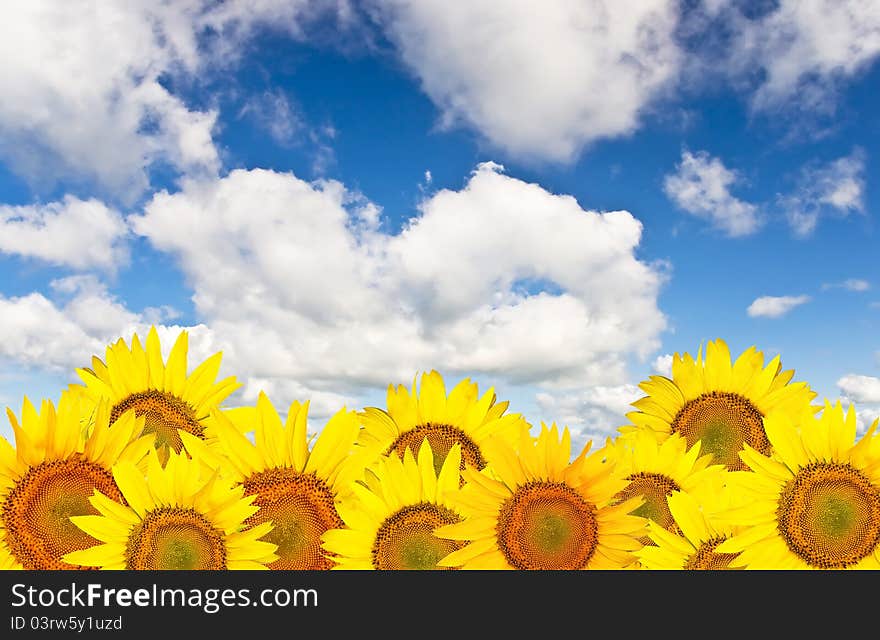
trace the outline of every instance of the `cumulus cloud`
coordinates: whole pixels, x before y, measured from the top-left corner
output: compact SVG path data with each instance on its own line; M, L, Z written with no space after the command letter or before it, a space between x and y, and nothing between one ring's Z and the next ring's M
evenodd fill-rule
M561 427L568 426L572 436L572 451L576 456L587 442L592 439L593 449L603 445L606 438L618 436L617 428L628 423L625 414L633 410L632 403L645 395L636 385L626 383L619 385L599 385L564 394L545 392L541 392L536 395L536 401L548 424L555 422Z
M131 225L158 249L175 255L193 288L196 311L216 335L225 337L224 353L244 377L259 379L262 384L302 385L312 391L351 393L358 387L384 387L390 382L410 383L414 372L438 367L453 374L479 372L523 384L574 385L623 383L628 355L646 357L656 348L666 320L655 304L663 272L635 258L642 225L628 211L600 212L585 210L572 197L552 194L541 187L503 175L500 165L480 164L462 189L434 192L397 236L379 232L380 209L334 181L306 182L291 174L262 170L235 170L221 180L189 180L178 193L158 193Z
M269 0L248 3L183 0L172 2L101 3L99 10L91 0L33 0L0 4L0 111L0 155L19 173L39 185L51 175L95 182L112 196L130 204L150 186L150 169L160 164L183 174L215 174L221 165L213 135L219 112L211 106L196 108L170 89L169 77L186 87L235 59L245 39L252 36L258 26L270 24L294 37L302 36L302 24L317 13L329 10L342 15L348 10L344 2Z
M128 344L136 332L143 342L151 326L156 326L163 356L166 360L174 343L182 330L188 331L188 361L190 370L215 353L224 351L226 344L207 325L158 324L150 312L135 312L107 290L106 285L91 275L77 275L51 281L47 295L36 291L23 296L6 297L0 294L0 361L8 365L3 369L16 372L13 377L28 380L39 372L46 372L76 383L81 381L75 373L75 368L89 366L93 355L104 358L107 346L122 337ZM325 394L316 398L313 404L320 411L335 412L347 398ZM241 401L254 401L260 389L252 385L238 393L227 402L231 407ZM241 378L225 354L219 376L236 375ZM286 410L287 406L279 405L278 410ZM306 399L300 395L289 399ZM20 402L18 397L13 404Z
M774 109L793 102L807 109L826 111L833 109L836 91L843 81L865 71L880 54L880 16L875 3L868 0L780 0L773 9L752 20L742 18L737 21L737 35L731 48L731 60L735 70L753 73L756 66L764 72L752 98L752 107L757 110Z
M684 149L681 161L676 168L676 172L665 177L663 186L665 194L682 209L691 214L709 221L712 225L731 237L748 235L756 231L760 225L756 206L739 199L731 194L730 189L739 179L737 173L726 168L719 158L712 157L705 150L694 153Z
M98 200L92 199L86 201L67 195L62 201L42 205L16 206L0 205L0 252L43 260L55 265L81 270L93 268L111 271L128 260L128 251L125 241L128 231L124 220L119 213Z
M869 376L853 374L847 374L839 379L836 384L843 394L848 398L857 403L880 403L880 378Z
M92 354L103 354L106 340L118 338L136 324L137 316L129 311L117 300L92 276L72 276L54 281L50 285L58 299L54 300L36 292L20 297L0 297L0 333L5 337L0 343L0 357L14 360L26 366L57 372L68 371L72 373L74 367L88 365Z
M73 375L75 367L88 366L92 355L103 357L107 345L121 337L128 341L135 331L143 338L152 323L140 313L131 310L107 289L106 285L92 275L76 275L50 281L49 296L37 292L15 297L0 296L0 333L4 338L0 343L0 359L6 358L32 369ZM222 345L206 326L157 325L164 356L168 357L173 342L183 328L190 332L190 359L201 360L222 349Z
M22 365L56 372L87 363L91 354L105 345L90 335L64 314L64 310L39 293L32 293L25 296L8 298L0 296L0 324L4 337L0 344L0 355L7 357Z
M815 230L820 216L834 215L845 217L854 212L863 214L865 182L863 174L865 169L865 154L861 148L857 148L850 154L823 165L804 167L801 171L796 189L792 193L779 197L778 201L795 233L799 236L808 236Z
M599 139L629 134L637 129L643 113L675 78L681 57L674 36L678 16L677 3L671 0L646 0L635 4L601 0L586 3L546 3L537 8L530 0L450 2L438 0L371 0L369 6L406 63L421 82L422 88L442 112L442 127L464 124L481 133L494 147L519 156L555 161L572 161L584 146Z
M841 400L844 407L855 406L859 433L864 433L874 421L880 419L880 378L865 375L853 374L846 374L836 381L836 385L841 393Z
M708 220L713 226L732 237L749 235L757 231L762 223L757 205L738 198L731 193L731 188L741 180L737 172L727 168L719 158L713 157L704 151L692 152L685 150L675 172L664 177L663 188L665 193L679 208L695 216ZM776 204L784 213L793 231L799 236L808 236L814 231L820 216L836 215L843 218L854 212L864 213L865 167L865 152L857 147L848 155L822 165L808 164L801 169L793 191L776 196Z
M672 376L672 368L673 356L670 354L663 354L654 359L652 363L652 366L655 372L666 377L671 378Z
M3 3L1 22L5 28L0 43L0 91L4 96L0 109L0 153L12 159L15 167L30 177L45 175L45 162L52 162L55 169L79 178L92 178L115 192L140 193L149 183L147 171L152 162L163 161L182 171L218 168L218 156L210 135L218 113L191 109L164 87L159 77L167 71L194 72L199 64L196 36L192 28L192 15L198 4L191 1L166 5L155 3L120 4L111 2L97 10L92 2L78 0L61 3L45 0L22 3Z
M804 295L798 296L763 296L756 299L751 303L747 309L747 313L749 317L758 317L777 318L783 316L796 307L806 303L810 300L810 296Z
M861 434L865 433L870 426L876 422L880 422L880 402L872 405L862 405L856 407L857 415L857 433Z
M189 0L199 8L195 22L201 28L208 28L222 37L211 41L209 47L213 54L226 58L235 58L242 54L242 45L255 36L261 28L267 28L297 40L305 40L318 35L312 29L318 27L319 21L326 21L339 34L356 31L360 27L357 15L350 0L231 0L223 2L212 0Z

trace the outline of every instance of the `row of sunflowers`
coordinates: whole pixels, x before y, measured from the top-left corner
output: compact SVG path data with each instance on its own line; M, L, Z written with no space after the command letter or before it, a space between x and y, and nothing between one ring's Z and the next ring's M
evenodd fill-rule
M653 375L639 385L643 393L614 437L573 452L569 429L541 423L539 429L466 377L449 390L438 372L423 372L411 387L389 385L386 408L341 409L317 430L308 424L309 402L293 402L281 415L263 392L252 406L225 407L224 403L240 386L234 376L219 380L220 352L189 370L187 332L181 331L165 360L156 330L151 328L143 345L137 334L107 346L105 356L76 371L82 383L67 386L57 403L44 399L37 408L25 397L19 415L7 408L15 444L0 438L0 568L42 570L76 569L181 570L270 569L274 570L585 569L795 569L880 568L880 442L873 424L859 437L855 408L816 402L816 392L752 346L734 359L722 339L707 343L705 355L674 355L671 377Z

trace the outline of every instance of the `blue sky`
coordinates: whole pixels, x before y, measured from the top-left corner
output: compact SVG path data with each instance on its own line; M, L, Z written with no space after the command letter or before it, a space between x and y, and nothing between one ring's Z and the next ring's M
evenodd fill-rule
M880 136L880 15L870 1L743 2L731 0L558 3L407 0L103 3L82 1L7 3L0 11L0 289L0 402L18 412L24 397L53 399L110 342L157 323L167 348L181 327L190 328L190 365L222 349L224 374L236 374L245 385L232 402L250 402L263 389L281 411L293 400L310 399L316 426L341 407L384 406L386 388L434 367L452 384L467 375L536 424L543 420L569 426L578 442L614 434L647 375L668 372L670 353L695 352L710 339L724 338L735 355L753 344L827 398L856 404L862 426L880 414L880 276L876 254L877 167Z

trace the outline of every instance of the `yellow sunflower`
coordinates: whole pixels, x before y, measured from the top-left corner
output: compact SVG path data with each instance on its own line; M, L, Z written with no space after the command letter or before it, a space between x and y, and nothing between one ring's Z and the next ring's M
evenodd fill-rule
M738 455L745 443L767 455L771 446L764 431L764 417L776 411L799 413L816 395L805 382L790 383L794 370L782 371L779 355L764 366L764 355L752 347L743 352L732 365L729 349L721 339L707 343L705 362L700 351L695 361L689 354L673 356L672 379L657 375L651 376L638 386L649 395L634 402L633 406L639 410L626 414L635 426L652 428L660 440L672 433L681 433L690 447L701 440L703 453L713 453L715 463L724 464L730 470L744 470L745 466ZM624 434L633 428L628 426L618 429Z
M387 393L387 410L368 406L361 414L363 429L358 443L375 457L395 453L401 458L407 448L417 449L426 437L434 454L435 471L439 472L446 454L455 443L461 446L461 471L468 465L480 470L486 466L482 444L492 436L506 437L516 441L521 431L530 427L521 414L504 414L509 402L496 403L496 394L491 388L482 395L478 395L478 385L467 378L462 380L447 394L442 376L435 370L421 375L421 387L417 390L415 379L411 393L404 385L389 385Z
M127 504L123 506L97 489L89 500L101 515L71 516L71 521L84 532L103 543L64 555L65 562L106 569L149 570L195 570L266 569L266 564L276 560L275 544L258 540L272 529L269 521L248 529L244 522L260 508L253 504L254 496L243 497L243 488L232 486L217 475L204 473L204 463L183 453L170 452L163 468L156 450L148 453L148 469L145 475L131 462L119 462L112 467L113 476Z
M462 516L456 507L460 476L461 444L453 444L447 452L439 472L435 472L435 457L427 437L419 448L417 459L409 446L400 458L397 454L380 456L365 473L364 481L352 485L353 492L339 504L339 511L345 526L327 531L323 536L323 548L335 559L334 569L386 570L429 570L444 569L437 561L465 545L459 541L439 538L433 533L437 527L462 521Z
M543 423L537 439L523 433L517 448L496 437L485 444L489 465L482 473L470 467L463 472L466 482L457 501L466 517L462 522L437 528L435 535L457 542L470 541L466 546L451 553L440 561L440 565L468 569L526 569L547 570L613 569L628 567L635 559L633 552L642 546L640 540L646 533L646 518L630 514L643 502L639 495L619 502L614 500L628 482L614 472L614 465L606 463L603 449L589 455L590 441L575 460L570 461L570 433L565 427L560 437L556 424L549 428Z
M0 438L0 569L52 570L84 568L63 560L65 553L93 546L98 541L71 523L70 517L98 513L88 501L94 490L101 490L113 504L124 499L111 474L111 467L120 460L135 465L153 448L153 435L139 437L145 421L130 411L123 414L110 426L110 408L107 402L98 403L95 413L95 428L86 439L81 428L79 398L63 392L57 407L49 400L43 400L39 413L26 397L23 402L20 423L12 411L7 409L15 440L15 448L4 438Z
M266 394L261 392L257 400L254 425L236 425L227 417L216 411L216 440L210 445L186 433L182 434L187 451L204 454L206 460L213 453L213 459L223 475L244 488L244 496L254 496L254 504L261 508L244 522L248 527L271 521L274 529L262 538L277 545L278 559L268 564L269 569L309 570L330 569L333 563L323 552L321 538L324 531L344 526L336 507L338 499L349 492L354 482L363 476L364 466L353 450L361 427L357 413L343 408L333 416L310 443L307 433L308 403L292 402L284 424ZM254 429L254 442L241 432Z
M644 547L636 552L643 569L674 570L720 570L741 569L738 553L719 553L717 547L737 533L740 527L717 518L715 514L727 504L725 491L723 487L720 491L702 493L702 497L713 502L708 504L693 494L675 490L667 499L670 512L676 524L677 533L655 521L649 522L649 536L653 543Z
M638 429L626 435L621 435L607 446L609 462L615 465L615 471L624 477L628 484L614 497L617 502L637 496L643 497L643 503L632 513L646 518L672 533L680 533L667 501L668 497L677 491L691 492L708 487L721 487L727 471L722 464L710 464L713 456L709 454L700 456L700 442L689 448L682 434L674 433L659 443L653 432L647 429ZM641 541L645 544L653 544L647 536Z
M880 569L880 437L875 436L876 420L864 436L856 440L856 413L852 405L845 414L840 402L833 406L827 400L819 417L808 409L795 418L782 414L765 418L765 427L773 449L773 458L764 455L747 445L740 456L751 471L731 473L731 486L743 496L742 503L723 513L725 520L743 525L745 530L715 548L718 553L740 553L740 561L748 569Z
M105 398L111 402L111 422L129 408L145 418L145 432L156 434L156 445L162 461L166 460L169 450L180 452L182 443L179 433L186 432L205 439L211 411L241 386L233 375L216 382L223 353L218 352L207 359L187 375L188 332L181 331L171 349L167 362L163 362L158 334L155 327L151 327L147 335L146 346L142 347L137 334L133 334L130 347L121 339L106 348L105 362L93 355L91 368L80 368L76 370L84 385L70 385L70 389L93 401Z

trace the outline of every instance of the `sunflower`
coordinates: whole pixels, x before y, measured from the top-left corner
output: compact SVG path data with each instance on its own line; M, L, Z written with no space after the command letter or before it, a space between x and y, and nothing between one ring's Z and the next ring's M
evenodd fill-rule
M723 514L728 521L741 524L745 530L715 548L718 553L740 553L740 560L749 569L880 569L880 438L874 435L877 420L860 439L856 440L856 414L852 404L845 414L840 402L833 406L827 400L819 417L806 410L796 419L783 414L766 417L765 427L775 455L769 458L747 445L739 456L752 471L731 473L733 489L742 492L744 501Z
M374 457L394 453L402 458L407 448L418 448L425 437L431 443L435 470L438 474L445 456L455 443L461 446L460 471L467 465L482 470L486 464L482 445L487 438L498 435L516 441L520 432L530 427L520 413L504 414L509 402L496 403L497 396L492 388L479 397L478 386L467 378L461 380L447 395L444 380L436 370L421 375L421 387L417 390L415 379L410 393L404 385L389 385L387 392L387 410L368 406L361 414L363 429L358 443Z
M103 543L64 555L66 562L107 569L148 570L195 570L262 569L277 558L274 544L258 540L272 529L270 521L247 529L244 521L258 510L253 496L243 497L243 487L234 487L214 474L204 474L204 464L186 453L170 452L163 467L156 450L150 450L146 476L131 462L119 462L113 466L112 474L127 504L123 506L97 489L89 500L101 515L74 516L70 519L78 528Z
M85 385L70 385L70 389L93 401L105 398L111 402L111 422L127 409L133 409L137 415L145 417L145 433L156 433L156 445L162 461L166 460L170 450L180 452L182 443L179 433L186 432L205 439L211 410L241 386L233 375L215 382L220 367L222 352L215 353L187 375L188 332L181 331L171 349L167 362L163 362L158 334L155 327L151 327L146 338L146 348L142 347L137 334L133 334L130 347L121 339L106 348L106 363L93 355L91 368L79 368L75 370Z
M344 525L335 507L339 497L349 492L352 484L363 476L364 466L353 452L360 428L357 412L343 408L333 415L310 445L307 435L308 401L291 403L284 424L265 393L261 392L256 403L255 422L251 425L236 425L227 417L215 411L217 439L210 445L186 433L182 434L187 450L195 453L204 452L207 461L210 454L223 475L244 488L244 496L255 496L254 504L261 508L245 520L245 526L255 526L271 520L274 528L262 539L277 544L278 559L268 564L269 569L313 570L331 568L333 562L323 553L321 536L324 532ZM253 443L241 431L254 429Z
M464 473L466 483L458 498L466 520L438 528L434 534L452 541L469 543L440 560L440 565L468 569L554 569L565 570L625 568L634 562L633 552L643 546L639 539L646 534L646 518L630 514L643 502L639 495L619 502L614 499L627 485L627 481L615 473L614 465L605 463L605 453L601 449L589 455L590 441L576 459L570 462L570 433L565 427L560 437L556 424L549 428L544 423L537 438L522 433L518 448L496 437L485 444L489 466L482 472L469 467Z
M740 569L739 553L719 553L717 547L737 533L739 526L716 518L716 512L723 509L729 497L723 488L719 491L703 493L703 498L712 502L701 501L695 494L675 490L667 499L669 510L676 524L677 533L655 521L648 522L649 536L653 544L647 545L636 552L643 569L674 570L717 570Z
M397 454L381 456L370 465L362 482L354 483L351 494L340 503L339 511L346 526L326 531L323 536L323 548L335 559L334 569L393 570L433 570L446 568L437 565L439 560L465 545L461 541L438 538L434 533L435 528L462 521L462 514L458 511L456 497L460 490L459 475L462 446L454 443L446 453L438 474L435 470L435 455L426 437L418 450L417 459L409 446L400 458Z
M606 447L609 461L615 465L615 469L628 483L613 499L619 502L639 495L645 501L632 513L646 518L672 533L681 533L667 503L667 498L677 491L691 492L708 486L721 487L727 471L723 465L710 464L713 456L709 454L700 456L700 441L688 449L686 439L680 434L674 433L660 443L649 429L641 429L620 436ZM642 540L643 544L653 544L647 536Z
M672 379L655 374L638 386L649 395L633 402L637 410L626 414L635 426L653 429L660 440L672 433L681 433L690 447L701 440L703 452L713 454L715 463L723 464L730 470L742 470L746 468L738 456L745 443L765 454L770 453L770 444L764 430L764 417L776 411L799 413L816 395L805 382L790 383L795 371L782 371L779 355L764 366L764 355L752 347L743 352L732 365L728 347L721 339L707 343L705 363L700 350L696 362L687 352L683 357L676 353L673 358ZM624 434L633 428L628 426L618 429Z
M15 448L4 438L0 438L0 569L52 570L84 568L63 560L66 553L91 547L98 541L72 524L69 517L98 513L88 501L94 490L101 490L114 505L124 499L111 474L112 465L119 461L136 465L152 449L154 436L141 436L144 420L128 410L110 425L110 405L105 401L99 402L95 411L95 428L87 438L83 435L80 422L79 398L63 391L57 407L49 400L42 400L39 413L26 397L23 402L20 424L11 409L7 411L15 438Z

